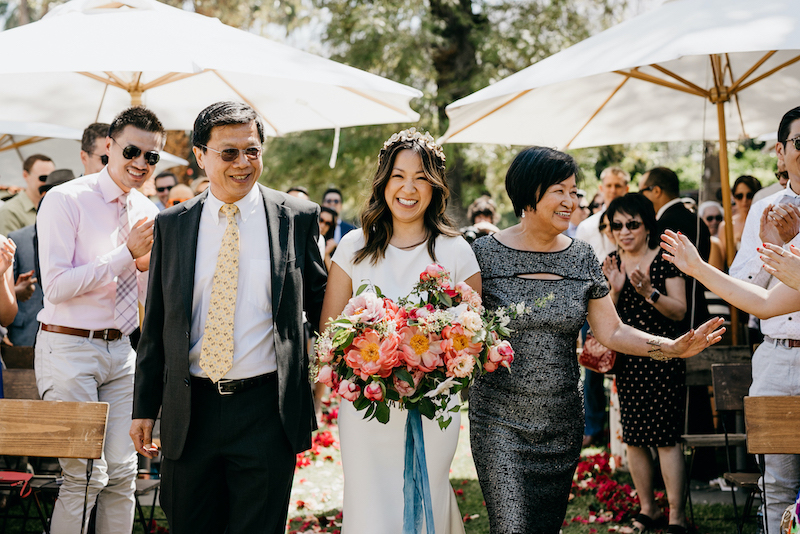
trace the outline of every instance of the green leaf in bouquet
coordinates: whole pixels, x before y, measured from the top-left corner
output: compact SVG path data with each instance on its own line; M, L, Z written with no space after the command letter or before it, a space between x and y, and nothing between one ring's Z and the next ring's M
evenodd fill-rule
M391 389L387 387L386 391L385 396L387 400L395 401L399 401L400 400L400 396L398 392L393 389Z
M360 295L363 292L369 287L369 284L361 284L363 285L359 286L356 292L356 296Z
M381 289L377 286L373 286L376 294L380 297L384 297L383 296Z
M452 307L453 305L453 301L451 297L447 294L442 292L443 293L438 293L439 300L446 306L448 307Z
M357 400L353 402L353 405L356 409L358 411L364 410L366 408L370 405L371 401L368 399L362 394Z
M461 407L460 404L455 404L453 407L446 411L456 413L460 411Z
M436 410L435 406L433 402L430 398L426 397L422 397L418 403L417 408L422 416L423 415L429 419L433 419L435 416Z
M335 347L344 347L349 346L350 343L344 344L350 337L354 335L354 332L344 329L337 331L332 338L332 342Z
M364 418L371 418L373 414L375 411L376 404L375 403L371 403L368 408L367 410Z
M439 418L438 419L438 423L441 430L445 430L450 424L452 421L452 417L448 417L446 420L442 417L441 417Z
M404 368L396 368L394 371L395 376L400 380L405 381L410 386L414 385L413 375Z
M385 424L389 421L390 415L390 409L387 404L383 401L375 403L375 418L381 423Z

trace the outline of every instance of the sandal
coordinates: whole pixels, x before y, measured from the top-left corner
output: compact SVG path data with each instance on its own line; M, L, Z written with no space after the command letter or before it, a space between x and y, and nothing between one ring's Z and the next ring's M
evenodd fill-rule
M645 514L640 513L632 520L639 523L644 527L640 529L634 525L632 525L635 534L644 534L654 529L662 524L664 520L664 516L663 515L655 519Z

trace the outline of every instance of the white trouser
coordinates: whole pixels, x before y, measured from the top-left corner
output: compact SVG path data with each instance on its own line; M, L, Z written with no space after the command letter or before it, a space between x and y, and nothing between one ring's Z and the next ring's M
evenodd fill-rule
M106 341L39 330L35 351L35 367L38 391L43 400L109 402L109 412L102 458L95 460L90 483L87 519L96 501L98 507L96 529L97 534L124 534L132 531L135 506L134 492L137 469L137 457L129 435L133 398L133 383L136 355L127 336L115 341ZM79 534L86 486L86 460L60 458L59 462L65 475L53 512L51 532L55 534Z
M800 396L800 348L787 348L779 343L766 341L761 344L753 355L752 364L753 382L749 391L749 396ZM765 475L764 480L766 493L768 530L772 534L778 534L781 518L785 509L794 502L800 487L800 455L765 455Z

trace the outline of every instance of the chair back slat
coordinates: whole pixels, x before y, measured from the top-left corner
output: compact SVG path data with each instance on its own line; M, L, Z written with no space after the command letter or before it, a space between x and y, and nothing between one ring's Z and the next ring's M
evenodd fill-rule
M712 346L693 357L685 359L686 365L686 386L707 386L712 385L711 367L715 364L726 363L750 363L752 356L752 352L749 346Z
M36 400L40 399L36 383L35 371L32 369L6 369L2 371L3 390L4 398L9 399L27 399Z
M747 449L750 454L800 454L800 442L797 438L797 429L800 425L800 396L752 397L744 397L744 408L747 439Z
M0 399L0 455L47 457L97 459L101 457L108 413L108 403L80 402L58 402L52 401Z
M748 394L750 386L752 382L752 365L749 363L734 363L730 364L716 364L712 365L712 376L715 406L718 411L739 411L743 410L743 398Z

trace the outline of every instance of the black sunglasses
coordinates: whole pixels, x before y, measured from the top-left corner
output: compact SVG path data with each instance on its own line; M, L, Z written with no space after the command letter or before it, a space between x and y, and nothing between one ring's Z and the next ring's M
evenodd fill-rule
M780 180L782 179L784 180L788 180L788 171L780 171L775 173L776 178Z
M793 143L795 150L796 150L800 151L800 136L791 139L788 139L784 144L785 147L785 144L790 142Z
M629 230L632 231L639 229L643 223L639 221L634 220L630 220L623 224L619 222L613 222L610 224L611 230L617 232L622 230L623 226Z
M40 175L39 177L39 181L43 183L46 182L48 175Z
M639 193L643 193L645 192L652 191L654 187L655 186L649 186L639 189Z
M710 215L705 217L705 220L708 222L717 221L715 222L720 222L724 219L722 215Z
M104 154L102 155L98 155L99 158L100 158L101 162L104 166L108 164L108 156ZM89 156L93 156L97 155L97 154L90 152L89 151Z
M171 190L174 186L163 186L161 187L156 187L156 191L160 193L167 192Z
M129 145L123 148L122 153L123 157L128 160L132 160L138 157L143 152L140 148L134 145ZM144 157L147 164L154 166L160 161L160 153L153 151L144 152ZM112 136L112 139L120 148L121 146ZM108 159L106 155L106 163ZM102 162L102 155L101 160Z
M261 153L261 147L249 147L242 150L234 148L228 148L220 151L204 145L198 145L219 154L223 162L232 162L238 159L241 151L242 151L248 160L254 160L260 157Z
M755 194L754 192L749 192L747 193L740 193L734 194L734 197L738 200L742 200L746 196L748 200L752 200Z
M321 217L319 219L319 223L327 224L328 225L332 225L333 223L333 221L332 220L324 219Z
M609 226L604 222L603 222L598 225L598 226L599 231L603 231Z

